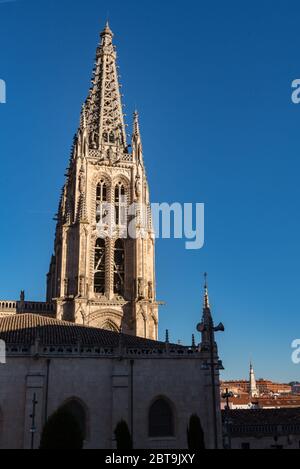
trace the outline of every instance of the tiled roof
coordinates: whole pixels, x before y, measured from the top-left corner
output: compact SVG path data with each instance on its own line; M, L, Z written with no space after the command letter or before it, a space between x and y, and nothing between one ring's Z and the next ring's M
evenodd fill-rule
M78 325L71 323L32 314L24 314L20 315L13 315L8 317L0 318L0 340L4 340L7 345L33 345L36 339L40 339L40 344L47 346L68 345L75 345L79 343L83 346L88 347L108 347L115 348L119 346L120 342L120 334L114 332ZM121 334L122 346L129 348L152 349L164 349L167 345L164 343ZM179 349L184 348L177 345L169 345L173 348Z
M293 409L275 409L241 410L231 410L229 414L230 414L230 421L232 426L249 426L266 425L264 426L273 425L300 425L300 408ZM227 415L227 411L223 411L223 419L225 419Z
M288 396L284 396L276 398L262 398L258 399L258 405L261 407L300 407L300 396L295 396L292 395Z

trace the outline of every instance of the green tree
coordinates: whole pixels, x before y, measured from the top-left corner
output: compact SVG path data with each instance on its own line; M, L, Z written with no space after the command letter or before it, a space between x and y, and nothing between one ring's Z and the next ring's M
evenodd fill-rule
M205 450L205 443L204 434L199 416L195 414L191 416L187 432L188 443L188 447L190 451Z
M63 408L59 408L48 420L43 430L41 439L40 448L42 450L81 450L83 447L84 437L81 429L75 417L69 412Z
M128 451L133 449L133 444L132 439L127 423L123 420L118 423L118 424L114 432L116 441L117 443L117 449L121 451L123 450Z

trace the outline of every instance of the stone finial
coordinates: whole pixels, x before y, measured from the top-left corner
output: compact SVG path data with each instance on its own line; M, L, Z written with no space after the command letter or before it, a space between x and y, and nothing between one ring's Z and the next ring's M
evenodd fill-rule
M192 338L192 348L196 348L195 336L193 333Z
M108 35L112 36L113 38L113 33L110 27L109 22L110 21L107 21L104 29L101 34L101 36Z

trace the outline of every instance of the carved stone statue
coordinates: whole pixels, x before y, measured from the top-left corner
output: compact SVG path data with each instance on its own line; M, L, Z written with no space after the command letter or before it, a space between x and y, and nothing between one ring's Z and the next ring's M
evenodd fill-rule
M108 157L110 164L114 164L116 160L116 155L112 147L110 147L108 151Z
M148 282L148 298L151 302L153 299L153 282L149 281L151 282Z
M86 180L84 171L83 167L81 167L79 179L79 190L81 194L85 191L85 186Z
M141 196L141 178L139 174L136 176L135 191L137 200L139 200Z
M79 283L79 294L80 296L84 296L85 279L83 276L82 276L80 276Z
M142 299L143 299L145 295L144 292L144 280L143 278L139 278L138 281L138 297Z
M98 136L95 131L93 131L90 136L90 148L95 149L97 149L99 140Z
M68 278L64 279L64 291L65 295L68 295L69 283L68 279L66 279Z

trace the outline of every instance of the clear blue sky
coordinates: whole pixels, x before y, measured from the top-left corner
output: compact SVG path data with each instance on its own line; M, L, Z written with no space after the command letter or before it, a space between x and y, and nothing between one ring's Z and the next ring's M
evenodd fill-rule
M204 202L206 206L206 247L199 252L185 251L184 241L158 241L157 257L158 297L168 303L161 311L161 338L168 327L173 341L189 342L201 315L203 272L209 271L210 295L216 322L224 321L227 332L219 338L220 352L226 368L225 377L246 377L251 356L258 376L285 381L300 379L300 368L291 363L291 341L300 337L300 242L300 184L300 107L291 103L291 81L300 77L300 4L295 0L283 1L170 1L22 0L15 2L0 2L0 78L7 81L8 103L0 106L0 147L1 161L0 184L0 257L1 261L0 298L17 298L21 289L25 289L29 299L44 299L46 274L53 245L55 213L73 136L78 124L80 108L88 90L98 37L108 14L116 38L128 117L138 107L141 117L145 155L153 202Z

